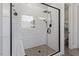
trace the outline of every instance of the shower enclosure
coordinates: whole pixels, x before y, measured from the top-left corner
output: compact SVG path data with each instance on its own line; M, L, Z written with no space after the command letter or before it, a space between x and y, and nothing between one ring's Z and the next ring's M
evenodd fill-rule
M50 2L49 4L41 3L11 3L10 6L10 55L21 56L51 56L59 52L60 52L60 9L57 8L50 5L49 6Z

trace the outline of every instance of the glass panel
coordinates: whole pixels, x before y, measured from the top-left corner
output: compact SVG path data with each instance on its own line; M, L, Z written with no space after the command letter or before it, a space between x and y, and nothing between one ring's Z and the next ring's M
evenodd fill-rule
M19 56L25 56L23 55L28 56L45 56L50 55L58 51L59 47L58 49L58 12L57 10L45 5L38 3L14 3L12 7L12 43L13 41L12 45L13 43L12 50L12 55Z
M48 27L51 31L51 33L48 33L48 45L51 49L53 51L50 52L48 51L49 54L48 55L54 54L55 53L59 51L59 31L58 33L59 29L59 26L58 28L59 24L59 23L58 19L59 21L58 16L58 10L54 9L55 8L48 7L48 11L50 12L48 16Z

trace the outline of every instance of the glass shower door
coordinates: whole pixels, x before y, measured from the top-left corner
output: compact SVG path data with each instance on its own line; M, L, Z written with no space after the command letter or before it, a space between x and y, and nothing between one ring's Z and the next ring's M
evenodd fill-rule
M13 3L12 6L12 55L19 56L46 56L51 55L59 51L59 44L58 46L59 42L59 30L58 21L59 23L58 18L58 11L56 9L52 8L51 7L44 4L38 3Z
M48 55L53 55L58 52L59 52L60 46L60 40L59 42L60 38L59 35L60 35L59 31L60 33L59 25L60 27L59 20L59 13L58 9L53 8L49 7L48 6L48 10L50 13L48 16L48 29L49 31L47 35L48 35L48 42L47 40L48 44L48 45L51 49L52 50L48 50Z

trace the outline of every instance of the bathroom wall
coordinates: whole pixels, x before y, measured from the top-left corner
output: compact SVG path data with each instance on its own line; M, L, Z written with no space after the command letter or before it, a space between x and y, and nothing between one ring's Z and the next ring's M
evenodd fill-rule
M75 4L69 4L69 33L70 31L69 36L69 48L72 49L77 48L77 5Z
M13 14L13 40L21 40L23 43L23 45L25 49L30 48L41 45L46 44L47 44L47 40L46 42L47 39L46 34L47 36L46 31L47 27L46 29L46 23L44 21L37 18L38 16L41 17L47 17L46 14L43 13L43 12L46 7L42 6L41 6L38 4L34 5L35 4L30 5L32 4L14 4L14 8L12 9L15 9L18 14L18 16L14 16ZM23 25L22 22L22 17L23 15L27 16L30 15L36 18L34 18L35 22L35 28L30 27L32 26L27 25ZM38 5L41 7L39 9ZM15 43L14 41L13 43ZM14 11L13 12L14 14Z
M2 4L0 2L0 57L2 54Z
M2 30L3 28L2 34L3 42L1 43L3 43L2 47L3 46L2 48L3 52L2 52L4 56L9 56L10 54L10 4L8 3L3 3L2 6L2 11L3 9L2 14L3 12L2 19Z
M79 48L79 30L78 32L79 28L79 22L78 24L79 20L79 4L77 3L73 4L71 4L72 10L71 9L72 13L71 15L73 20L72 23L74 24L72 25L73 29L73 34L72 32L73 37L72 38L74 39L71 39L71 43L72 41L71 46L73 48Z

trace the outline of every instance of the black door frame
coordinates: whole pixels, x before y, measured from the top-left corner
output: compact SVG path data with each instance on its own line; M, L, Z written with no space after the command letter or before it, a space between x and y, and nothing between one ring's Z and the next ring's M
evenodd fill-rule
M10 3L10 56L12 56L12 3Z
M59 34L58 38L59 36L59 43L58 41L59 44L58 45L59 51L56 52L50 55L51 56L52 56L60 52L60 9L52 6L45 3L40 3L44 5L52 8L58 10L58 22L59 20L58 24L59 28L58 30L59 32L58 36ZM12 3L10 3L10 56L12 56Z
M59 51L56 52L50 55L51 56L52 56L60 52L60 9L56 7L49 5L45 3L40 3L42 4L52 8L57 10L58 12L58 22L59 30L58 28L59 34L58 33L59 37L58 35L59 39L59 43L58 41L59 44L58 45Z

